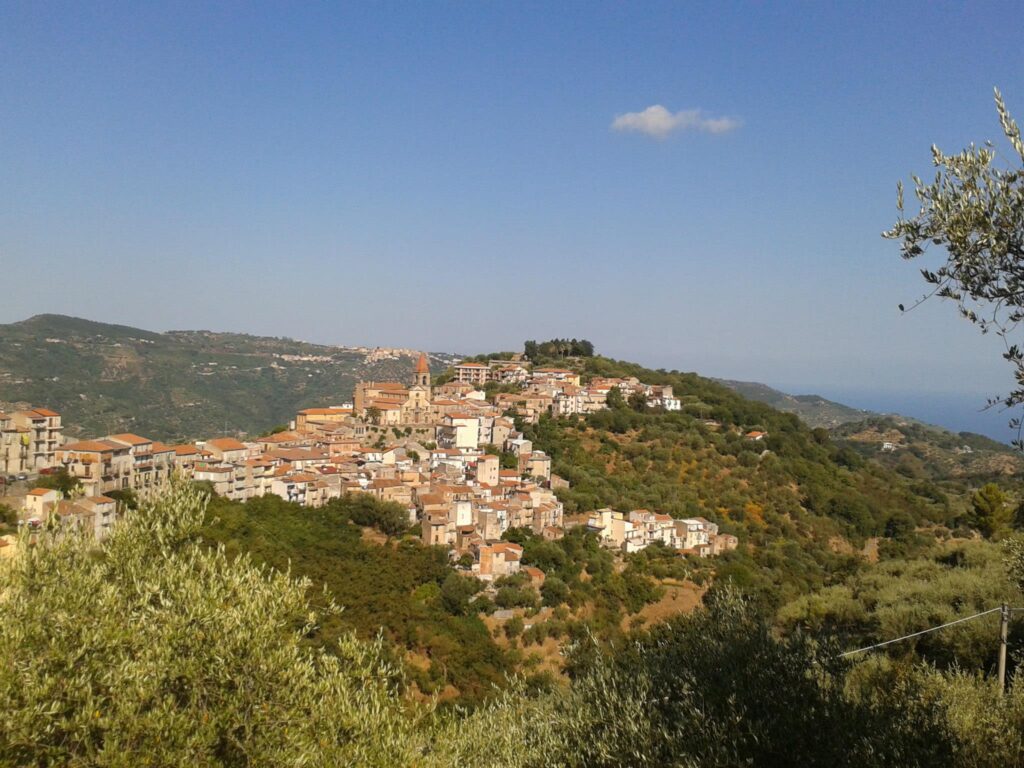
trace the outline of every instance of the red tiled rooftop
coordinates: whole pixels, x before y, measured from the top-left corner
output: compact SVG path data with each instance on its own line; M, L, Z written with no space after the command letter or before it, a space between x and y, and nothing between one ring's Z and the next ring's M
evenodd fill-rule
M221 451L230 451L247 450L246 446L235 438L225 437L221 438L217 438L206 441L206 446L215 448Z

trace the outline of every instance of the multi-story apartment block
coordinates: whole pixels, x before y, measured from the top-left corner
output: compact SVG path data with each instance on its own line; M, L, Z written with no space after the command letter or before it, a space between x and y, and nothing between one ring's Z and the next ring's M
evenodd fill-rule
M62 526L73 527L99 539L105 538L109 533L117 517L116 500L103 496L82 497L64 500L58 490L39 488L30 491L26 496L23 503L23 510L28 519L42 521L55 517Z
M475 416L463 413L450 413L444 417L442 424L436 428L436 441L439 447L467 452L478 450L480 443L480 420Z
M236 468L229 466L198 464L192 469L192 480L209 483L217 495L232 499L238 499L236 492Z
M476 474L476 480L479 485L493 486L497 486L499 482L500 461L498 456L488 454L479 457L475 466Z
M170 478L175 469L176 454L174 448L131 433L122 433L99 440L85 440L64 445L56 451L56 464L65 468L70 475L81 480L85 496L99 496L113 491L126 490L147 493L160 487Z
M224 463L240 462L250 457L250 450L248 446L234 438L224 437L208 440L203 443L202 448L211 454L214 460ZM259 448L253 448L254 454Z
M55 466L56 449L62 444L62 430L61 417L57 412L42 408L5 413L0 413L0 473L9 474L37 471Z
M500 542L495 544L479 546L477 554L478 562L478 575L481 580L488 581L517 573L520 568L523 549L520 545L508 542Z
M717 526L702 518L688 518L675 521L677 546L682 549L695 550L709 544L711 537L717 533Z
M55 453L62 441L62 432L61 417L57 412L47 409L40 408L32 410L15 412L13 416L14 424L19 427L23 427L28 430L29 438L29 460L32 469L36 471L54 466Z
M334 424L339 423L352 416L354 408L352 403L347 403L342 405L323 408L309 408L298 411L295 422L295 429L299 432L306 432L327 424Z
M454 367L454 381L461 383L475 385L483 385L491 380L491 369L489 365L475 362L462 362Z
M11 475L29 471L29 438L26 430L17 428L14 423L13 415L0 412L0 474Z
M85 440L64 445L56 451L56 463L63 466L71 476L80 479L86 496L98 496L112 491L130 489L132 485L134 458L131 453L131 446L127 443L104 440Z
M456 534L454 522L449 520L448 514L431 512L424 515L422 519L422 542L428 546L449 546L455 542Z
M161 486L168 481L175 467L175 453L173 448L157 443L150 439L129 432L107 436L106 441L128 446L132 462L127 488L140 492L147 492Z
M525 476L529 476L537 480L545 481L550 480L552 463L551 458L542 452L538 451L533 451L526 454L521 454L518 456L520 473Z
M566 383L579 386L580 382L580 374L571 370L555 368L538 368L533 370L532 380L536 382L541 382L545 381Z
M524 384L528 381L529 375L528 370L522 365L513 363L511 364L492 364L490 375L491 380L504 384Z

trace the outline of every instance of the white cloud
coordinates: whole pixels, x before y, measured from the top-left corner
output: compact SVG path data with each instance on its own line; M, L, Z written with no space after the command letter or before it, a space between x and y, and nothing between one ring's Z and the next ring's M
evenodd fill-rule
M700 109L681 110L673 113L661 105L653 105L640 112L631 112L616 116L611 125L612 130L620 132L639 132L662 140L675 131L693 130L714 134L723 134L736 129L739 125L738 120L728 117L710 117Z

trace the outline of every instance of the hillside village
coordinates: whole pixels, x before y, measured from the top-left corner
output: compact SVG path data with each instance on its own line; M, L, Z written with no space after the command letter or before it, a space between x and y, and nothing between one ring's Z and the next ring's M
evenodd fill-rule
M516 419L535 424L542 416L584 415L607 409L610 396L643 401L650 407L677 412L682 405L669 386L648 385L634 378L594 378L584 384L576 371L531 365L520 358L458 363L438 385L432 383L427 357L421 353L407 381L361 381L356 385L352 402L302 409L286 429L251 440L219 437L173 446L128 432L65 443L60 414L44 408L0 414L0 476L64 471L80 485L80 493L65 499L57 489L39 487L27 493L20 511L25 522L35 526L51 519L90 530L98 539L106 536L117 517L117 498L124 490L145 498L176 475L207 484L217 495L240 501L271 494L306 507L318 507L346 494L367 494L405 509L409 526L418 526L424 545L445 547L464 568L486 581L520 572L521 546L501 539L509 528L522 528L548 539L559 539L568 527L583 526L597 535L604 546L620 552L637 552L655 542L683 553L710 557L737 546L736 536L720 534L715 524L701 517L678 519L646 509L623 511L600 509L568 519L555 492L569 484L552 473L552 460L516 430ZM544 579L538 569L526 569L533 581ZM763 432L748 434L750 441L764 438Z

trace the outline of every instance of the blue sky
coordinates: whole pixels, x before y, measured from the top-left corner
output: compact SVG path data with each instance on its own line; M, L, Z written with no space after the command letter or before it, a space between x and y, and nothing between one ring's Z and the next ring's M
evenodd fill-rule
M71 5L0 2L0 264L5 284L0 323L54 311L157 329L197 327L291 336L320 342L401 346L472 352L518 346L525 337L586 336L607 354L662 366L862 399L925 393L963 403L964 414L1013 383L996 339L982 338L947 305L930 303L901 318L896 308L924 292L919 275L879 233L894 220L895 183L915 171L928 174L932 141L949 150L1000 135L991 90L999 85L1011 109L1024 116L1024 48L1019 43L1019 7L1009 3L921 4L456 3ZM615 118L657 105L666 112L621 120L619 126L676 128L665 136L613 129Z

